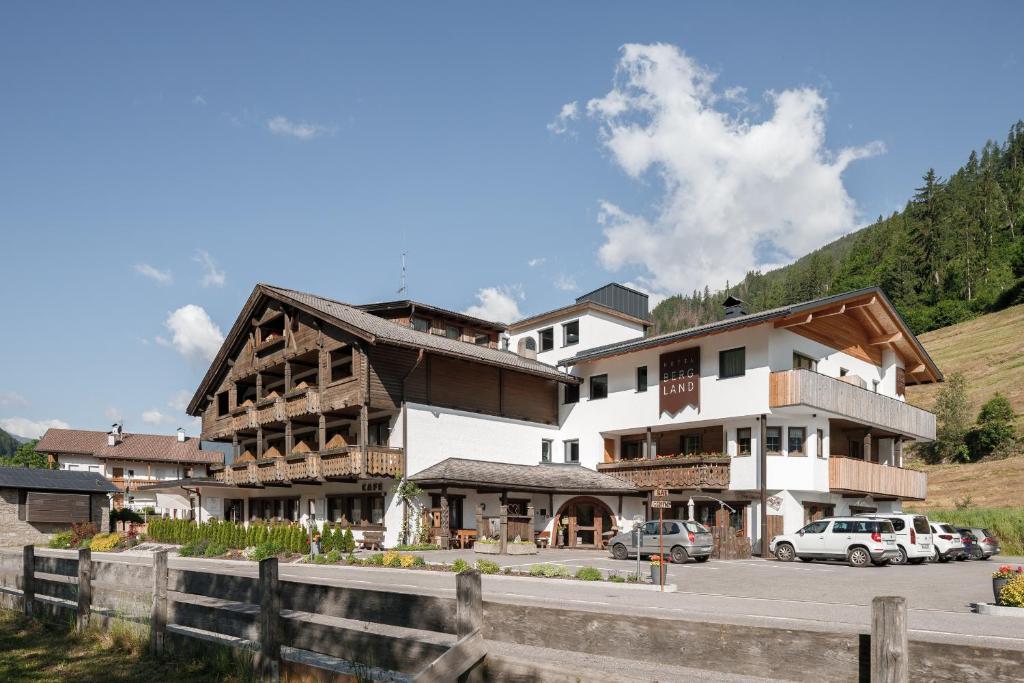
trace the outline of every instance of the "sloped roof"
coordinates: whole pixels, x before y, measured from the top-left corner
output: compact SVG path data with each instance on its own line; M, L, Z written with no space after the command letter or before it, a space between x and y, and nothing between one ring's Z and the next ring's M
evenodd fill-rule
M409 477L420 485L440 484L471 487L482 486L504 488L519 491L582 493L643 493L631 483L578 465L549 464L527 465L456 458L448 458Z
M263 295L293 305L329 322L371 344L385 343L491 365L567 383L579 384L579 379L534 359L525 358L511 352L487 347L415 330L359 309L355 306L322 296L261 283L255 288L228 335L188 407L187 412L195 416L198 408L245 329L253 311Z
M120 490L98 473L92 472L38 469L34 468L0 467L0 488L33 489L93 493L116 493Z
M184 442L178 442L176 435L161 435L124 433L120 442L113 446L107 446L107 432L72 429L56 429L50 428L35 447L37 451L45 453L90 455L100 459L212 464L223 463L224 457L223 452L200 450L200 439L187 437Z
M399 300L367 303L355 305L354 307L367 312L376 313L389 310L411 308L416 310L429 312L466 321L475 326L493 331L503 332L507 327L506 323L484 319L414 300L405 299Z

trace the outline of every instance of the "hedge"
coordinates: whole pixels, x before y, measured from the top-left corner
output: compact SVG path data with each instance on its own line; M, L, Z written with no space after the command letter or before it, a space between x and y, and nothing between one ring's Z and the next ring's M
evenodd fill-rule
M247 526L229 521L213 521L197 524L189 520L160 518L149 520L146 536L152 541L182 545L204 541L220 544L228 548L242 549L268 543L276 545L290 552L308 553L308 528L295 523L276 523L254 522ZM355 542L351 529L328 525L321 532L321 553L336 550L347 553L355 549Z

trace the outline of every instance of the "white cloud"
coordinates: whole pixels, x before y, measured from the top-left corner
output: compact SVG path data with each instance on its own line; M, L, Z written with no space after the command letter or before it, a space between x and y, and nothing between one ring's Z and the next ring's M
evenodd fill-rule
M654 309L654 308L668 297L665 293L652 291L647 288L643 285L632 281L628 281L621 284L627 287L634 289L648 295L648 303L649 311Z
M211 361L217 353L224 339L222 332L202 307L194 304L187 304L169 314L164 326L172 333L172 338L169 342L161 337L157 337L158 343L171 345L183 356L191 362Z
M576 291L579 289L574 277L563 274L560 274L554 283L554 286L561 291Z
M0 391L0 407L27 407L30 403L26 398L14 391Z
M141 416L143 422L148 425L155 426L159 426L165 424L170 424L176 422L176 417L174 416L165 414L155 408L143 412Z
M525 298L521 286L515 284L514 286L492 287L480 288L476 294L478 303L466 309L465 314L491 321L511 322L522 318L517 301Z
M156 335L154 338L154 341L157 345L165 347L171 347L172 345L171 341L160 335Z
M179 413L184 413L192 397L192 393L185 389L182 389L177 391L174 395L168 402L168 407Z
M52 428L66 429L71 426L67 423L58 419L42 420L36 421L21 417L12 417L8 418L0 418L0 428L9 433L19 437L35 439L41 437L47 429Z
M146 263L141 263L134 266L134 270L138 273L153 280L162 285L170 285L173 281L173 276L170 270L160 270Z
M543 265L546 261L546 257L536 257L528 260L527 265L532 268L533 267L537 267Z
M193 259L195 262L200 263L203 267L205 272L201 281L202 287L209 287L211 286L220 287L224 286L226 279L226 275L224 271L218 269L210 254L204 250L199 249Z
M201 95L196 94L191 100L192 104L202 106L206 106L207 102L205 98Z
M333 134L337 128L303 121L294 122L283 116L276 116L266 121L266 127L272 134L290 137L305 141L310 140L325 134Z
M885 152L880 142L833 152L825 148L826 100L813 87L767 92L765 99L771 110L769 117L753 121L745 107L732 114L718 107L745 100L745 92L733 86L719 95L715 88L716 75L670 44L623 46L614 88L604 96L587 102L587 113L601 125L601 140L617 164L633 179L654 171L663 188L649 216L627 211L611 201L600 201L599 223L604 227L605 242L599 250L600 261L607 269L639 268L633 284L650 292L673 293L739 281L749 270L795 258L856 227L857 209L842 182L842 173L852 161Z
M111 406L106 408L104 412L104 416L108 419L112 421L117 422L123 421L123 413L116 407Z
M552 121L547 124L547 128L550 132L561 135L569 132L569 123L579 118L579 109L577 101L574 101L563 105L558 115Z

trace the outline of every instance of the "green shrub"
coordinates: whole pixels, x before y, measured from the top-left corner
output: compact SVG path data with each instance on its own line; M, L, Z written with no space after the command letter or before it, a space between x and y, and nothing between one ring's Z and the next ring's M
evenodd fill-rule
M48 548L61 549L70 549L72 546L72 531L67 531L65 532L57 533L52 537L48 543Z
M416 555L404 554L400 556L400 566L403 568L421 567L426 566L426 562L423 557Z
M1000 593L1000 601L1002 605L1011 607L1024 608L1024 576L1019 576L1010 580L1003 588Z
M271 557L275 557L286 550L278 543L273 541L266 541L252 548L251 552L247 553L247 558L254 561L258 562Z
M590 581L599 581L603 579L603 573L598 569L590 566L581 568L575 573L575 578L579 580Z
M608 581L616 583L625 583L627 578L617 574L613 574L608 577Z
M338 551L351 553L355 550L356 544L352 530L347 527L344 531L338 544Z
M494 574L499 573L500 567L497 563L490 560L482 559L478 559L475 564L475 568L483 574Z
M326 561L330 563L338 563L342 558L341 552L337 549L331 549L326 555Z
M537 577L544 577L545 575L546 568L551 565L541 563L543 564L535 564L530 566L528 572L530 576Z
M365 560L365 564L372 566L384 566L384 553L375 553Z
M451 569L453 572L460 573L469 569L470 567L469 563L465 560L461 558L457 558L451 565Z
M395 548L400 551L426 551L439 550L440 546L433 544L407 544L399 545Z
M218 557L227 553L227 548L225 544L221 542L213 542L208 545L203 553L205 557Z
M96 552L108 552L114 550L119 545L121 538L117 532L98 534L90 538L88 546L91 551Z

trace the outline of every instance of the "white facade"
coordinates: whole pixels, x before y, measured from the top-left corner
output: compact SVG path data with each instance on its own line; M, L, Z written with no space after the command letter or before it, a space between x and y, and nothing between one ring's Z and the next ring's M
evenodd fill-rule
M520 341L529 337L536 343L537 359L541 362L554 366L562 359L584 351L606 345L644 337L644 325L638 322L632 322L586 306L582 304L560 315L548 317L523 329L518 329L509 336L509 348L514 351L518 350ZM578 343L568 344L566 338L566 325L573 322L579 322ZM543 352L539 332L551 328L553 335L553 348Z

